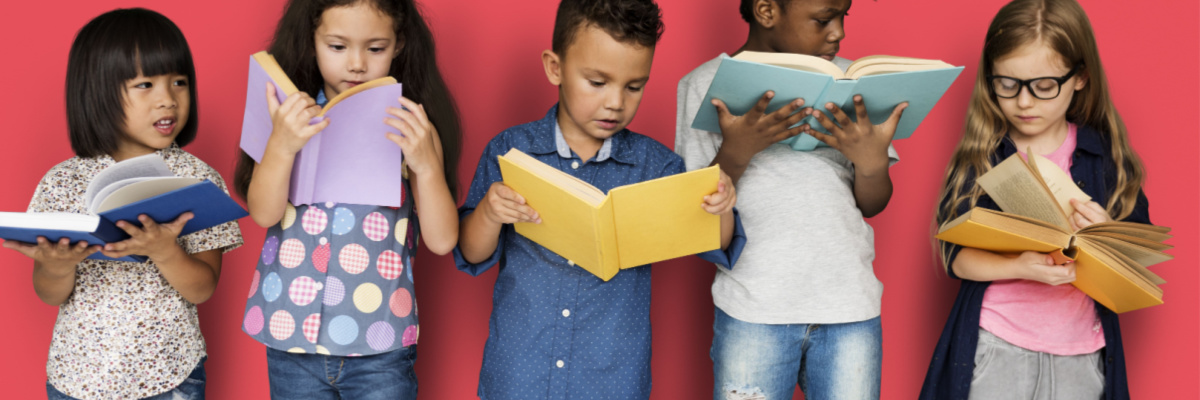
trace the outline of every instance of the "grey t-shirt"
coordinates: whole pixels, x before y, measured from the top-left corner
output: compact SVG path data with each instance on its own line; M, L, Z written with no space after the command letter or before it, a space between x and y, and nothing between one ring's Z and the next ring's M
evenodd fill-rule
M786 145L774 144L755 156L737 184L737 205L748 239L738 262L732 269L719 268L711 290L715 305L731 316L747 322L769 324L814 323L843 323L867 320L880 315L882 284L873 273L874 246L872 229L864 220L853 195L853 164L837 150L823 146L809 152L795 151ZM680 80L678 89L677 124L675 151L684 158L689 171L711 164L722 142L722 134L692 129L691 122L699 107L713 107L702 102L720 63L719 57L701 65ZM851 61L836 57L834 63L844 70ZM888 151L891 164L899 160L895 151L890 145Z

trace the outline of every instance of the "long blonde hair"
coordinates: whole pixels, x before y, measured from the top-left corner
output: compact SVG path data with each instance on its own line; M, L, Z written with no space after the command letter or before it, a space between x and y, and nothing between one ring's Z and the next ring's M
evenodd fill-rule
M1075 124L1088 126L1101 132L1110 146L1111 155L1116 166L1116 181L1105 207L1109 215L1118 220L1131 215L1144 179L1144 170L1140 160L1129 144L1126 128L1112 102L1091 26L1083 9L1075 0L1014 0L999 10L988 29L968 110L963 136L948 165L934 222L938 225L958 217L958 205L965 203L974 208L983 191L974 181L993 167L991 157L1011 128L999 107L986 77L993 74L994 62L1025 45L1041 41L1062 56L1065 66L1081 65L1078 75L1087 77L1088 85L1074 96L1066 113L1067 120ZM943 242L940 251L944 267L948 268L948 246Z

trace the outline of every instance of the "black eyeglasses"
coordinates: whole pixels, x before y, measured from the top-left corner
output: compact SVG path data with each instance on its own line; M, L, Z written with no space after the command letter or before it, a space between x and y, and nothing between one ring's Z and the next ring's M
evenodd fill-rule
M1082 64L1076 64L1067 74L1061 77L1042 77L1025 80L1022 80L1011 77L996 75L986 76L991 83L992 88L997 97L1002 98L1014 98L1019 95L1022 87L1027 88L1034 97L1040 99L1047 100L1056 98L1060 93L1062 84L1069 80L1082 66Z

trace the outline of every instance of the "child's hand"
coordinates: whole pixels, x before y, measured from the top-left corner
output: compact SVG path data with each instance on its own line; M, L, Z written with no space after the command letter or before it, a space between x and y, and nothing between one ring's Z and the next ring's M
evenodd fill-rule
M1082 229L1096 223L1107 222L1112 220L1103 207L1094 201L1089 201L1085 202L1072 198L1069 203L1074 207L1075 211L1070 218L1071 226L1076 230Z
M723 101L713 98L712 103L717 109L719 124L723 139L722 146L741 163L748 163L753 156L773 144L799 134L804 130L803 126L791 127L807 116L808 112L797 112L804 104L804 99L796 99L787 105L769 114L764 113L774 95L774 91L767 91L750 111L740 117L732 115Z
M1047 254L1030 251L1027 251L1020 254L1015 260L1024 271L1023 275L1025 279L1038 281L1050 285L1056 286L1073 282L1076 278L1076 268L1074 262L1069 262L1064 265L1056 265L1052 257Z
M55 273L64 273L73 268L89 256L96 252L101 250L101 246L97 245L89 246L86 241L81 241L74 245L70 245L68 238L62 238L57 242L52 242L44 237L39 236L36 244L24 243L16 241L5 240L3 244L4 248L12 249L34 260Z
M861 95L855 95L854 99L857 121L852 123L846 114L835 104L827 102L826 107L836 120L837 125L821 112L813 112L814 117L830 134L823 134L806 125L804 132L844 154L854 165L856 169L876 170L886 169L888 162L887 148L893 137L903 111L908 105L907 101L895 107L890 117L880 125L872 125L868 115Z
M736 203L736 191L731 179L727 174L721 171L717 189L715 193L705 196L702 207L705 211L715 215L722 215L731 211L734 207Z
M119 258L133 254L146 256L156 263L161 263L173 256L181 254L181 250L176 241L185 224L194 217L191 212L187 212L168 224L159 224L145 214L139 215L138 219L142 224L141 229L127 221L118 221L116 225L132 237L119 242L106 244L101 254L113 258Z
M269 141L277 143L274 147L279 146L280 151L285 151L290 156L300 151L311 137L323 130L329 123L328 117L315 125L308 123L322 111L313 98L304 92L298 92L290 95L281 105L277 99L275 85L267 83L267 96L268 108L272 118L273 129Z
M403 133L401 135L388 132L387 138L400 146L406 159L405 163L411 172L419 176L423 176L433 171L437 171L443 168L443 155L439 136L437 130L428 118L423 106L401 96L399 100L403 108L387 107L387 113L396 118L385 118L384 122Z
M484 198L477 208L477 212L482 212L489 221L498 224L510 224L520 222L542 223L538 213L528 206L527 207L525 198L501 182L497 182L492 184Z

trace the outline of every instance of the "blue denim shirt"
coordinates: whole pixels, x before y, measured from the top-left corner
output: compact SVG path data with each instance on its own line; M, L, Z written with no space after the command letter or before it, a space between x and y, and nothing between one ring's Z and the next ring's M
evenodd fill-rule
M498 264L500 269L494 289L493 304L478 391L482 399L627 399L648 398L650 390L650 310L651 270L645 266L620 271L607 283L562 257L516 233L511 223L502 227L497 248L490 258L480 263L467 263L458 247L453 251L457 268L475 276ZM556 126L557 105L540 120L510 128L493 138L484 150L464 205L460 210L460 219L472 213L493 183L503 181L497 158L514 147L549 165L581 179L606 192L616 187L685 172L683 160L669 149L650 138L624 129L606 141L597 157L584 161L566 147ZM745 235L735 211L736 233L727 251L714 250L699 255L704 259L729 268L735 263L745 242Z
M937 345L919 398L924 399L964 399L968 397L974 366L983 296L990 283L962 280L959 292ZM1099 204L1106 204L1116 181L1116 168L1111 155L1109 137L1092 128L1079 125L1077 146L1072 156L1071 175L1079 187ZM1106 347L1101 350L1105 374L1104 400L1129 399L1129 397L1118 315L1099 303L1095 303L1104 334ZM1148 199L1140 192L1133 213L1123 221L1149 223ZM1017 151L1011 139L1005 138L991 160L994 166ZM990 197L982 195L976 206L996 210L1000 209ZM955 246L951 249L948 266L952 264L961 247ZM960 215L970 210L966 204L960 204L957 209ZM961 279L948 268L951 278ZM975 184L972 178L965 187Z

